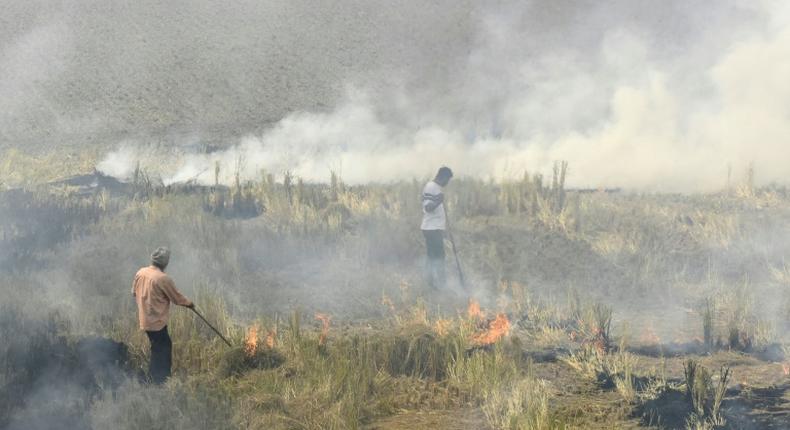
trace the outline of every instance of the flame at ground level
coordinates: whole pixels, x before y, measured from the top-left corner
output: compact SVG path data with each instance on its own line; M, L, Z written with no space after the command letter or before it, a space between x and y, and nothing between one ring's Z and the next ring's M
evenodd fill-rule
M651 325L646 327L643 332L640 339L642 343L649 344L654 344L652 345L660 344L661 340Z
M277 329L276 325L273 329L268 331L267 336L265 340L265 343L268 348L273 349L276 345Z
M433 327L434 331L438 336L442 337L446 336L449 332L450 327L452 323L452 321L448 319L440 319L442 318L436 320Z
M244 346L244 351L248 356L252 356L256 353L258 344L258 333L259 329L257 324L250 327L249 328L245 337Z
M470 299L467 310L467 314L469 318L483 319L484 315L478 302L474 299Z
M477 334L472 337L473 342L479 345L486 345L493 344L508 333L510 329L510 321L504 313L499 313L494 320L492 320L489 324L488 330Z
M324 345L328 336L331 318L331 316L325 314L319 313L315 313L315 319L321 322L322 326L321 331L319 338L319 345Z

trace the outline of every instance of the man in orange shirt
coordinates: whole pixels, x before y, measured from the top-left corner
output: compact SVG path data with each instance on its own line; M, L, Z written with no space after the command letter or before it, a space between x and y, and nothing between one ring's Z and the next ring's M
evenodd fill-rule
M137 303L140 329L145 331L150 341L151 353L149 372L153 382L159 384L163 383L171 375L172 353L172 343L167 330L170 302L193 309L194 304L177 290L172 279L164 273L169 262L170 252L166 247L159 247L151 254L151 265L140 269L135 275L132 287L132 294L135 298Z

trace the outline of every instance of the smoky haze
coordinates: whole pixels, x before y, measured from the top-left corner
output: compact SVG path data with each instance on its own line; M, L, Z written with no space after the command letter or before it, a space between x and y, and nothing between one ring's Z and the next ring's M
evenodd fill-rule
M429 175L438 164L448 164L465 175L499 178L546 170L555 159L570 161L570 186L612 186L661 191L708 191L724 186L729 165L737 176L753 163L759 183L787 181L782 155L790 142L790 80L790 33L788 7L782 2L623 1L376 2L241 1L229 6L205 1L150 2L5 2L0 33L0 94L6 107L0 114L2 145L37 150L90 143L108 154L98 167L111 175L126 176L138 162L170 182L195 178L211 183L215 164L224 165L223 181L237 168L247 177L288 170L308 180L326 179L330 170L339 171L347 182L389 181ZM208 154L191 150L193 144L209 142L226 149Z

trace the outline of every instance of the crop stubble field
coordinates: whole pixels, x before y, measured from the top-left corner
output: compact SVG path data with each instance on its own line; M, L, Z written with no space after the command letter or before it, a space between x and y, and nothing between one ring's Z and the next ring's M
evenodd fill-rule
M447 290L433 291L422 278L424 248L419 230L421 181L347 186L334 174L325 184L305 183L290 175L266 175L230 186L162 185L142 171L125 184L94 174L67 182L52 181L65 175L52 160L6 152L0 197L2 301L0 363L0 428L48 428L55 422L71 428L137 428L382 429L420 428L461 429L662 428L784 429L790 427L790 268L784 260L790 249L790 198L783 187L756 188L748 180L709 194L648 194L564 189L564 165L543 176L525 175L523 180L496 182L460 178L446 190L461 260L468 279L466 289L459 285L450 254L446 263L450 278ZM178 285L235 345L229 348L185 309L175 309L170 326L174 344L174 377L162 388L145 384L148 342L136 326L136 309L128 291L132 276L160 243L174 250L169 271Z

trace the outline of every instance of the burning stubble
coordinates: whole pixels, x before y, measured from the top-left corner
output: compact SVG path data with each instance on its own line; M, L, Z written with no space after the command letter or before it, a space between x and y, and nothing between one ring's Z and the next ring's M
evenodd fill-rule
M214 5L198 1L184 8L162 5L81 5L31 20L29 6L8 5L15 25L1 25L0 94L9 101L0 116L2 147L13 149L0 165L0 339L0 428L142 428L156 422L171 428L350 428L434 419L461 428L539 428L642 425L737 427L779 428L787 421L788 365L788 191L770 181L785 182L782 154L787 137L787 15L781 2L707 5L663 1L663 7L627 2L579 7L579 3L499 2L496 7L470 2L433 2L410 8L367 2ZM174 377L163 387L146 386L147 340L137 328L128 289L130 272L145 263L150 248L162 242L175 251L169 273L231 343L227 346L188 312L173 311ZM432 291L420 278L424 248L419 230L421 179L446 163L459 173L446 192L468 291L449 268L448 290ZM46 184L29 165L52 171L68 160L57 151L96 149L106 155L97 167L120 178L91 174ZM683 194L632 193L621 190L679 191ZM37 157L37 144L55 156Z

